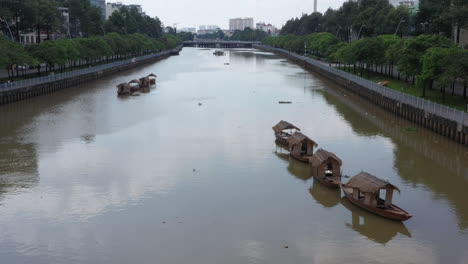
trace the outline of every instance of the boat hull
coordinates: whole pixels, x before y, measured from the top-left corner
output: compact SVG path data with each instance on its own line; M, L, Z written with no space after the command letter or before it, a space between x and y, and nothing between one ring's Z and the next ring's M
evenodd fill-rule
M289 146L288 142L286 141L288 140L280 136L277 136L275 142L276 143L279 145L284 146L282 147L288 148Z
M339 188L340 186L340 180L335 178L331 178L315 176L313 177L322 184L330 188Z
M359 200L354 198L352 194L352 188L347 188L345 184L340 184L340 186L347 199L352 203L370 212L375 214L386 218L389 219L397 221L403 221L407 220L412 217L412 215L395 205L391 204L392 210L382 209L375 207L370 206L365 204ZM351 191L347 190L351 189Z
M302 156L296 155L292 153L289 154L293 157L293 158L297 160L305 163L309 163L309 158L313 156Z

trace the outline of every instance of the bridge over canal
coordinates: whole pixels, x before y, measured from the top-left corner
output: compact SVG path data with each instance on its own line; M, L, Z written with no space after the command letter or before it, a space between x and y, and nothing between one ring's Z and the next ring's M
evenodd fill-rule
M183 44L184 47L197 47L216 48L251 48L255 44L261 44L260 42L250 41L237 41L219 40L197 39L198 40L190 41L184 41Z

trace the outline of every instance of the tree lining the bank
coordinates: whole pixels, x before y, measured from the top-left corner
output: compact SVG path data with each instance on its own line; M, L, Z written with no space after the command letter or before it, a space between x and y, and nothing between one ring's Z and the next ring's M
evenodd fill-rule
M137 33L129 35L123 35L116 33L110 33L103 36L94 36L86 38L51 40L25 47L0 35L0 67L5 68L8 72L9 80L20 76L19 65L28 65L36 67L39 75L41 72L41 64L46 64L46 70L51 72L56 71L62 72L66 68L71 68L94 65L98 63L115 61L157 52L164 50L173 48L179 44L180 40L176 37L172 35L165 35L162 38L156 39Z
M464 80L464 99L467 99L468 54L468 50L456 47L454 43L442 35L423 35L410 39L403 39L394 35L383 35L376 37L363 39L351 42L341 42L334 34L323 32L302 36L290 35L266 38L263 43L267 45L288 50L296 53L309 55L333 63L338 63L338 67L351 68L353 72L362 75L366 72L375 72L393 78L394 68L407 80L411 80L421 91L421 96L426 97L426 88L436 85L440 88L444 101L446 87L453 84L456 80Z

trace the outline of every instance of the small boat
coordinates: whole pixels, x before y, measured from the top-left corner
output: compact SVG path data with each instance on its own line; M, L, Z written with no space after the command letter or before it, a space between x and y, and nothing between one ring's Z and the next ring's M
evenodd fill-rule
M131 87L131 93L135 92L140 90L140 81L135 79L133 80L128 83Z
M132 94L131 93L131 85L130 85L127 83L122 83L118 85L117 86L117 92L118 96L123 96Z
M150 80L150 85L154 85L156 84L156 80L157 76L154 74L152 73L147 76Z
M319 149L309 160L312 168L312 173L315 179L323 184L328 187L333 188L339 188L341 181L341 171L342 161L333 153L327 151L323 149Z
M291 156L296 159L303 162L309 163L309 159L313 156L314 151L314 147L319 145L317 143L305 135L300 132L296 131L293 135L290 136L287 140L289 147L289 151Z
M412 215L392 203L393 191L396 190L399 192L401 191L395 186L366 172L362 172L349 179L347 183L340 185L347 199L356 205L373 213L392 220L400 221L404 221L412 217ZM385 200L380 198L380 190L386 190Z
M216 50L212 53L216 56L223 56L224 55L224 51L218 50Z
M289 146L287 139L296 131L300 131L300 129L292 124L286 121L281 120L280 122L273 127L274 133L276 138L275 142L279 145L283 146L288 148Z
M140 84L140 88L148 88L150 85L150 78L148 77L143 77L139 79Z
M403 222L388 220L367 211L362 210L354 205L345 197L340 197L339 200L342 206L351 212L351 219L344 219L345 226L352 229L362 235L373 241L384 245L393 240L399 234L412 238L411 234Z

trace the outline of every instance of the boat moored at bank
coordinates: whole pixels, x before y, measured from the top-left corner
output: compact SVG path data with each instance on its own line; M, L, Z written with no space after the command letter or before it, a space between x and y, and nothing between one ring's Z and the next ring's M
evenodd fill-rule
M392 220L404 221L412 217L408 212L393 204L392 203L392 199L394 190L400 191L397 187L392 184L366 172L362 172L349 179L347 183L340 185L345 195L351 202L360 207L373 213ZM380 191L385 190L385 199L380 199Z
M312 174L314 178L323 184L328 187L335 188L339 188L341 181L341 172L342 160L333 153L319 148L309 160L311 166Z
M302 133L297 131L289 137L288 138L287 140L289 148L290 155L294 158L300 161L308 163L310 158L313 156L314 151L314 147L318 146L318 144L314 141Z
M289 148L288 138L292 136L294 132L299 131L300 131L300 129L294 125L286 121L282 120L279 123L272 127L273 130L275 135L275 142L279 145Z

